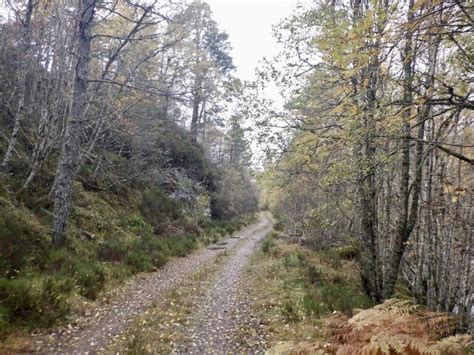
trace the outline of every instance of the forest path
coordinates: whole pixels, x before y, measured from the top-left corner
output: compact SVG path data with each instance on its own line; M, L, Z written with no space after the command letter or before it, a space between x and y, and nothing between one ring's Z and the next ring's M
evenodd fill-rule
M256 248L272 229L271 217L267 214L262 214L261 227L256 229L232 250L224 264L213 278L209 287L199 303L198 311L192 315L187 327L180 331L186 334L186 341L175 349L174 353L185 354L218 354L241 353L253 353L262 351L262 343L256 342L251 347L245 346L239 341L239 327L253 323L252 315L248 313L248 301L241 293L239 287L250 257Z
M154 273L142 274L132 279L125 285L116 291L114 296L93 310L76 325L70 325L64 329L48 334L41 334L33 337L30 349L38 353L94 353L102 351L131 325L133 321L146 311L167 292L176 288L199 268L212 264L223 249L219 248L202 248L188 257L175 259L169 262L161 269ZM182 349L177 352L198 353L212 349L220 353L225 349L230 349L223 332L232 331L235 321L226 316L227 311L236 306L236 290L239 278L253 249L272 229L272 221L269 213L261 213L258 221L224 240L226 249L232 253L230 259L223 267L206 297L207 299L191 324L193 328L189 336L190 340L200 338L199 342L191 341ZM223 329L218 331L222 336L218 339L211 337L214 329Z

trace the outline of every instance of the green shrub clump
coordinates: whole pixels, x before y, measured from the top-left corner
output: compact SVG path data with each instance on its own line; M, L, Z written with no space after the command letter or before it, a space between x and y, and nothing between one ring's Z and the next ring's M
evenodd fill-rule
M320 297L321 301L330 312L336 311L340 311L352 317L352 310L355 308L360 308L364 309L373 305L369 297L363 293L349 286L335 283L336 284L328 284L321 287L320 292Z
M146 189L142 192L141 201L139 207L144 219L158 231L165 227L165 225L171 221L179 219L183 217L181 212L183 208L179 202L171 198L161 189L157 187L151 187Z
M70 278L41 276L35 276L26 278L12 279L0 278L0 334L5 334L13 324L22 325L28 325L29 327L42 326L49 326L58 319L62 318L69 310L69 305L67 301L67 297L74 287L74 283Z
M95 299L105 286L106 278L106 273L104 265L99 261L76 255L66 249L52 249L48 256L47 267L46 265L48 271L55 272L58 277L70 278L74 281L76 289L78 290L80 294L89 299Z

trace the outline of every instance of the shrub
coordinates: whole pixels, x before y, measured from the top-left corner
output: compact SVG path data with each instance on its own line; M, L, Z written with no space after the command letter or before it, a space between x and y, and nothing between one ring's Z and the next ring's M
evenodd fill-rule
M79 287L80 294L90 299L95 299L99 293L103 290L105 283L105 269L99 262L95 262L87 260L80 260L76 262L75 269L74 277L76 282Z
M148 224L146 222L140 214L132 214L125 222L125 227L134 234L138 236L144 236L142 235L152 234L152 232L153 228Z
M269 237L267 237L262 243L262 250L265 254L272 255L274 254L276 248L276 244L273 238Z
M167 248L171 256L178 256L183 257L187 255L197 247L196 239L192 236L185 236L181 235L179 236L175 236L164 239Z
M153 264L150 257L144 252L140 250L132 250L127 254L126 259L126 264L130 266L131 267L133 272L139 272L151 270L153 266Z
M249 175L233 168L227 168L221 170L216 181L216 188L212 195L211 202L211 213L214 218L225 219L231 219L246 214L252 214L258 210L258 206L257 191Z
M284 230L284 226L282 222L280 221L282 220L277 219L277 220L273 227L274 229L274 231L276 231L280 232Z
M127 254L130 247L129 243L127 241L116 238L109 238L104 241L100 246L98 253L98 258L101 260L106 261L119 262L123 260Z
M150 188L147 188L143 191L139 207L142 214L146 221L156 229L162 227L167 221L180 219L182 216L182 207L179 202L171 198L161 189L157 187Z
M41 265L44 261L44 257L47 253L49 245L49 241L46 235L46 230L37 221L35 217L29 212L15 207L7 200L0 198L0 248L1 252L0 263L0 276L10 276L20 270L26 265Z
M306 260L304 255L300 253L291 253L286 255L285 255L283 259L283 263L286 269L292 268L293 267L297 267L305 265L306 261Z
M0 306L0 336L7 333L10 329L11 325L10 326L10 321L9 310L6 308L2 306Z
M58 272L62 271L65 272L73 273L74 271L75 256L70 253L67 249L63 248L52 248L49 252L46 260L45 267L47 271Z
M158 268L165 264L167 260L168 253L165 244L161 238L154 236L146 236L137 239L132 243L130 249L127 253L125 260L126 264L130 266L134 272L139 272L152 270L154 267Z
M298 266L298 260L293 253L288 255L285 255L283 260L283 264L285 267L287 269Z
M323 260L330 265L333 269L337 270L341 268L342 266L341 258L334 248L329 248L321 251L320 255L321 255Z
M12 323L25 324L27 321L29 326L48 326L58 319L62 318L69 311L69 306L66 300L67 294L72 290L74 283L70 278L36 277L12 279L0 278L0 331L6 332Z
M79 293L84 296L91 299L95 299L100 291L102 291L104 287L106 276L105 269L101 263L93 260L78 256L66 249L62 248L63 249L52 249L48 255L47 266L48 269L58 274L58 277L71 278L79 289Z
M318 317L322 316L321 315L324 311L324 307L320 304L315 296L310 294L306 294L303 299L303 307L305 312L307 316Z
M356 260L359 258L360 254L360 249L357 247L353 245L350 245L346 246L340 247L336 249L336 253L339 258L339 259L348 260Z
M293 303L289 301L285 301L282 306L281 311L281 313L284 317L287 322L297 322L300 320L300 316L299 316L296 308Z
M309 265L307 268L307 276L310 283L314 285L319 284L322 280L322 272L314 265Z
M340 311L350 316L352 315L352 310L355 308L366 308L372 305L371 300L364 294L344 285L338 284L328 284L321 287L320 292L321 301L326 305L329 311Z
M144 221L142 216L138 214L134 214L129 217L126 224L127 224L128 227L141 227L145 225L145 221Z

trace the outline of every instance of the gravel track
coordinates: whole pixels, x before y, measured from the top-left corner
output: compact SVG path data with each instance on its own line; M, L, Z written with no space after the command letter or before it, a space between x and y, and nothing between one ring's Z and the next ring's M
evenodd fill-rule
M192 334L193 338L202 337L203 341L196 347L192 347L184 352L204 353L199 349L214 349L221 354L223 349L230 349L227 341L223 341L229 333L235 323L233 319L226 317L227 311L232 309L235 305L235 289L239 276L242 272L248 257L255 246L271 229L271 220L268 214L262 213L258 222L238 232L215 248L203 248L187 257L174 259L169 262L157 272L139 275L115 292L115 297L100 305L87 316L82 317L79 324L61 329L49 334L41 334L33 337L31 348L33 353L94 353L104 350L108 344L112 342L114 338L119 336L130 326L134 319L143 313L166 292L176 287L198 268L213 262L224 246L229 251L237 249L219 275L218 280L208 295L208 300L198 318L202 321L197 326L204 328ZM211 337L212 331L222 330L226 332L218 338Z
M249 318L247 314L248 306L239 294L239 286L249 258L259 243L272 229L271 217L267 214L262 213L261 221L255 229L244 239L240 241L229 256L227 260L215 277L213 284L200 304L199 311L192 317L189 328L184 330L187 338L187 342L176 349L174 353L183 354L218 354L241 353L255 353L263 351L262 344L256 344L251 347L243 347L238 340L239 327L247 324Z

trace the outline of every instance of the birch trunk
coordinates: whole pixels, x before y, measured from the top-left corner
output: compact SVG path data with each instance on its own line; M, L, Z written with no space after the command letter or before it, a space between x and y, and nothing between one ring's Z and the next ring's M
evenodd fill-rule
M52 233L53 243L57 246L62 246L65 242L65 234L67 229L72 199L73 184L80 158L81 130L82 122L87 102L87 83L88 65L90 60L91 42L91 29L96 0L82 0L81 2L79 27L78 32L78 60L75 74L71 114L66 126L66 130L62 152L58 167L55 184L54 205L54 220L52 228Z
M403 103L406 109L402 112L403 124L402 158L401 167L400 195L401 205L401 214L398 223L398 227L392 243L392 252L390 256L384 276L383 289L383 299L390 298L393 292L399 271L401 262L406 246L406 242L410 236L414 226L411 225L412 219L409 220L410 206L410 192L409 188L410 180L410 127L411 109L413 101L413 66L414 56L412 39L413 35L413 31L408 29L405 36L405 46L403 52L403 66L404 76ZM412 25L414 17L413 12L414 0L410 0L408 6L407 23Z

